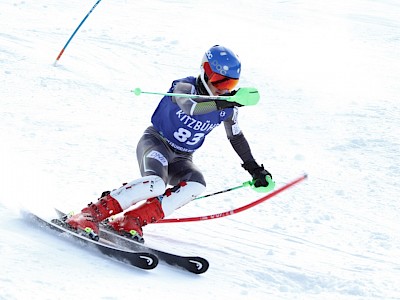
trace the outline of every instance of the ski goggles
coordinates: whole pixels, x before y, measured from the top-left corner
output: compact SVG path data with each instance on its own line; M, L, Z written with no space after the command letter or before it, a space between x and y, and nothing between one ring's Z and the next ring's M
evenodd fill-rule
M233 90L239 81L239 79L238 79L227 77L218 73L215 73L211 68L208 62L204 62L204 71L207 76L209 82L216 88L220 90L229 90L229 91Z

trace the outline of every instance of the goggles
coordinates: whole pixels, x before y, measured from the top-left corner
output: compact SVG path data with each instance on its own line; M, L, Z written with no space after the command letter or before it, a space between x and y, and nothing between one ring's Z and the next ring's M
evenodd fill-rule
M204 71L207 76L209 82L216 88L220 90L229 90L229 91L233 90L239 81L239 79L232 78L213 72L208 62L204 62Z

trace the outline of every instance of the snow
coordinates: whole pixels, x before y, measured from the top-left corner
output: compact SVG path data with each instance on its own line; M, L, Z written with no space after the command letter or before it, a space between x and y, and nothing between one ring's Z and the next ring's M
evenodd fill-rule
M65 51L56 67L52 65L68 38L96 1L10 1L0 0L0 129L1 133L0 188L0 299L115 299L138 298L157 299L400 299L400 259L399 156L400 3L394 0L282 1L218 1L206 0L102 1L91 14ZM240 124L258 161L267 167L279 187L304 173L309 175L308 180L251 209L228 217L202 222L148 225L145 229L146 242L150 245L182 254L205 256L210 262L210 270L199 276L162 264L152 271L139 270L111 260L33 226L22 217L21 210L30 209L51 219L53 206L68 211L78 211L102 192L139 177L135 154L136 144L159 100L158 96L136 96L129 91L139 86L144 91L166 92L173 79L197 74L203 52L214 44L226 45L240 55L243 66L241 86L257 86L262 97L258 106L240 108ZM250 179L240 166L240 160L230 147L222 127L214 130L195 157L208 182L206 194L238 185ZM180 217L208 215L243 206L263 195L244 188L189 203L170 217Z

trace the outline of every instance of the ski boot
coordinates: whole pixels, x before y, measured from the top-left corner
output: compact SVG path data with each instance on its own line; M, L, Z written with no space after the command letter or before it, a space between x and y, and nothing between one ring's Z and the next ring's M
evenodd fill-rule
M95 240L99 239L98 235L99 231L99 223L105 219L115 214L122 212L122 209L118 201L112 197L107 193L103 193L102 196L97 203L91 203L79 213L71 216L65 222L72 228L78 231L82 231L86 233L86 235Z
M144 243L143 232L142 227L150 223L154 223L163 218L164 218L164 213L162 209L160 200L156 197L149 199L143 204L137 208L126 212L122 215L115 218L107 223L107 226L117 232L121 235L128 237L140 243Z

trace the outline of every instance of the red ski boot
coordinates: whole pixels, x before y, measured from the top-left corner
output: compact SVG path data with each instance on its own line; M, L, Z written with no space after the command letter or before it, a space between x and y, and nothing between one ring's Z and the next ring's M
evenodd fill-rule
M66 222L70 226L75 229L86 231L91 238L95 239L98 237L99 229L99 222L115 214L122 212L122 209L118 201L109 195L104 195L106 196L101 197L97 203L90 203L87 208L82 209L81 213L76 214L67 219Z
M129 237L141 243L144 243L142 227L150 223L156 222L164 217L164 213L161 206L161 203L158 198L150 198L143 204L137 208L132 210L128 211L121 216L116 217L116 218L108 223L109 226L121 234Z

